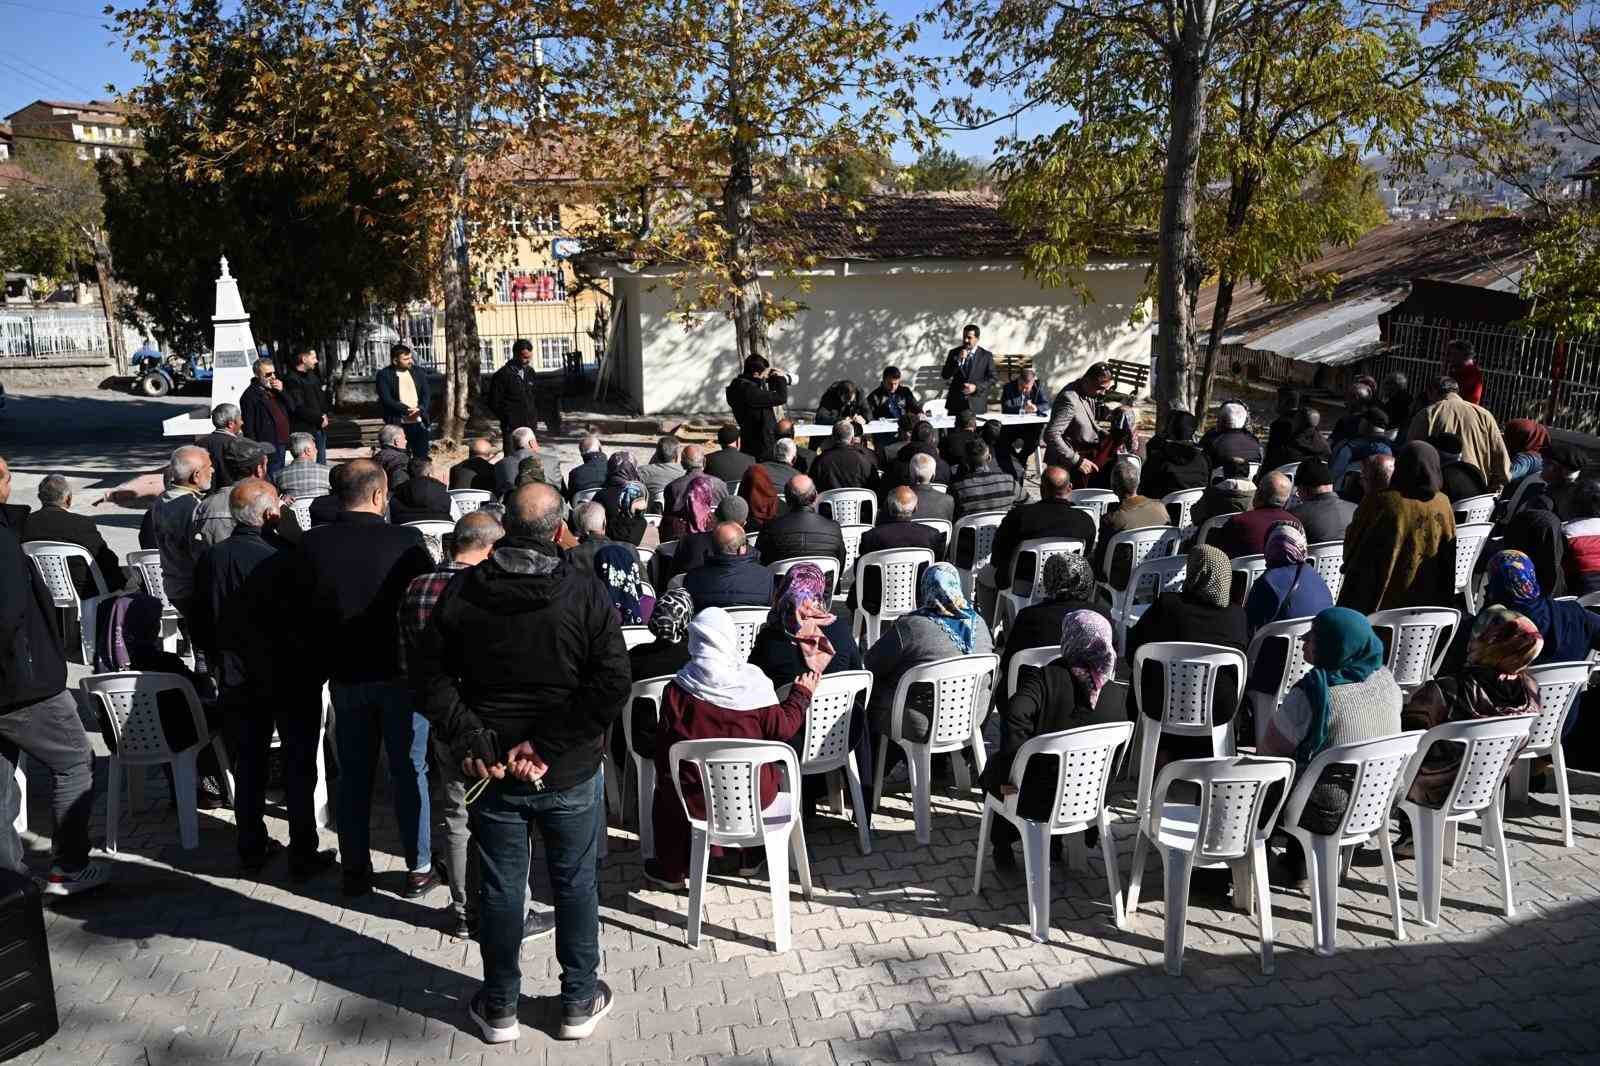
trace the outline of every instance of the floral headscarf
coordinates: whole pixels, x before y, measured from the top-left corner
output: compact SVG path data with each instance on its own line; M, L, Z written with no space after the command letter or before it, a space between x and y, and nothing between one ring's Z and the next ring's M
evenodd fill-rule
M827 579L822 569L811 563L800 563L791 568L782 578L775 603L768 615L768 624L781 627L785 633L792 637L798 634L800 627L797 612L804 604L815 603L827 607Z
M1190 550L1186 557L1186 573L1183 594L1185 599L1219 608L1227 607L1230 601L1232 584L1232 573L1229 558L1220 549L1207 545L1200 545Z
M686 639L690 621L694 613L692 597L689 592L680 586L669 590L656 600L648 625L657 642L680 644Z
M1303 563L1307 557L1307 541L1303 528L1298 525L1287 522L1278 522L1270 528L1265 539L1264 554L1266 564L1270 567L1277 567Z
M638 566L632 550L620 544L608 544L597 552L595 558L595 572L605 585L613 605L617 610L620 623L624 625L644 624L651 616L654 600L644 594Z
M641 482L642 478L637 463L627 450L619 450L611 455L607 462L606 485L621 485L627 482Z
M963 655L971 653L974 645L976 626L979 622L979 617L962 592L958 571L949 562L934 563L924 571L919 581L918 596L919 607L913 614L932 620L944 629Z
M1092 566L1083 556L1072 554L1060 554L1049 557L1045 564L1043 575L1043 589L1048 597L1069 601L1086 602L1093 600L1096 582Z
M1533 606L1543 599L1535 566L1531 558L1521 551L1507 550L1497 553L1488 563L1488 597L1490 601L1520 611Z
M1101 692L1114 673L1116 659L1110 623L1099 613L1091 610L1079 609L1067 613L1063 618L1061 634L1061 661L1087 692L1091 708L1096 705Z
M1502 677L1513 677L1521 673L1538 658L1543 648L1543 639L1537 626L1528 617L1501 606L1491 606L1481 611L1474 623L1468 646L1467 663L1492 669Z
M712 527L717 500L716 483L708 475L698 474L689 483L683 496L682 513L679 517L685 519L690 533L709 532Z

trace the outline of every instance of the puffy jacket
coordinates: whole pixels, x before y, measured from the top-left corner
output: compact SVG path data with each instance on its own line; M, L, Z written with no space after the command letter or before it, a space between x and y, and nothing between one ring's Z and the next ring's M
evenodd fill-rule
M1157 437L1148 442L1138 490L1140 495L1159 500L1170 493L1186 489L1206 487L1210 481L1211 464L1203 450L1194 442L1178 441Z
M684 575L683 588L691 595L696 612L711 607L766 606L771 603L774 583L771 571L750 554L735 556L712 554L700 566Z
M420 708L446 746L479 727L495 729L502 753L524 740L530 742L550 768L543 780L546 789L566 789L591 778L600 765L606 731L619 716L632 685L631 663L616 614L601 580L560 560L553 543L507 536L486 561L465 571L446 589L421 636L410 664Z
M66 683L66 662L55 619L53 602L33 563L23 554L17 532L0 524L0 713L42 700L63 691Z
M769 566L778 561L799 557L831 555L838 559L841 567L845 566L846 550L842 532L837 524L813 511L798 511L781 516L766 525L759 537L758 548L761 564Z
M1581 595L1600 590L1600 519L1582 519L1564 524L1564 532L1567 546L1565 563L1568 573L1568 585L1575 594Z

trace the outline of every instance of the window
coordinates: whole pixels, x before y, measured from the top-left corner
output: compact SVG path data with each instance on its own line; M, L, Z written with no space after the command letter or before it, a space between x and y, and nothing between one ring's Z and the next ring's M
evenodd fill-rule
M559 207L548 205L541 205L531 214L525 214L521 209L513 207L507 214L506 223L513 231L525 235L540 235L551 236L560 232L561 224Z
M562 302L566 300L565 278L560 270L538 271L504 271L499 274L497 284L499 303L551 303Z
M565 349L564 338L558 337L540 337L538 343L538 353L540 369L546 371L562 369Z

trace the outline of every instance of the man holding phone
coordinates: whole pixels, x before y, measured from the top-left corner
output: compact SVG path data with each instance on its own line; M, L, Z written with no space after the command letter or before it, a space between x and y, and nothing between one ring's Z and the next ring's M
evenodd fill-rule
M472 843L480 863L479 932L485 983L468 1010L486 1043L516 1041L529 831L535 824L543 835L555 905L555 951L561 968L562 1040L588 1037L613 1004L611 990L599 977L597 857L605 815L601 763L606 732L619 716L632 686L629 658L615 610L599 578L562 560L557 544L564 535L562 496L548 484L534 483L517 488L506 501L505 534L486 559L454 579L439 599L410 659L411 678L424 713L463 774L477 782L468 794Z

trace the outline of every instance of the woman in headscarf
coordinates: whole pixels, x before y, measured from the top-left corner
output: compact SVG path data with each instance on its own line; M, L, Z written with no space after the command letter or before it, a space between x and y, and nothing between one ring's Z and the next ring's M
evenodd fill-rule
M832 612L825 573L813 563L800 563L789 570L780 580L775 602L766 622L758 632L748 661L763 671L775 685L783 684L802 670L804 651L799 634L810 631L811 622L830 643L833 656L825 673L861 669L861 654L852 634L849 618Z
M1146 643L1180 641L1190 642L1199 641L1246 650L1249 638L1243 607L1230 604L1232 573L1229 558L1219 549L1201 544L1187 553L1184 585L1181 592L1163 592L1128 633L1125 655L1130 662L1138 649Z
M1548 505L1548 497L1539 495L1506 522L1500 546L1504 550L1521 551L1532 560L1539 585L1552 599L1567 595L1566 558L1568 544L1561 520Z
M1570 518L1561 529L1561 542L1566 552L1566 576L1570 578L1571 593L1582 596L1600 590L1600 480L1590 477L1582 477L1569 498ZM1553 586L1546 582L1542 556L1530 551L1539 569L1541 583L1552 598L1565 594L1567 582L1559 581ZM1524 506L1511 521L1511 527L1529 511ZM1554 519L1554 512L1545 507L1538 514L1548 514ZM1512 547L1509 532L1505 547ZM1536 500L1548 500L1547 496L1541 496Z
M1525 670L1538 660L1545 643L1534 620L1503 606L1492 606L1482 611L1474 622L1465 666L1458 672L1443 674L1421 686L1411 697L1401 717L1402 730L1426 730L1442 723L1539 712L1539 688ZM1454 782L1461 756L1460 744L1434 744L1426 754L1407 798L1421 805L1436 807L1443 801Z
M1269 448L1264 460L1264 469L1269 471L1286 464L1316 459L1331 463L1331 449L1320 429L1320 414L1316 409L1303 407L1296 410L1288 438L1276 446Z
M1263 556L1268 569L1253 583L1245 601L1245 610L1250 636L1270 622L1312 617L1333 605L1332 596L1316 567L1307 561L1307 540L1302 528L1287 522L1279 522L1270 528L1265 539Z
M733 619L722 608L703 609L688 625L688 660L664 691L654 743L657 783L653 809L657 858L645 863L645 878L656 887L682 889L689 866L689 826L671 776L670 750L678 741L710 738L788 741L802 728L812 695L831 657L813 621L804 626L800 638L805 645L805 670L794 677L788 695L780 702L771 681L756 667L743 660ZM683 800L697 819L706 815L702 782L693 768L685 768L681 778ZM770 765L761 772L760 805L769 808L777 797L780 774ZM718 865L720 872L755 873L759 868L761 851L750 852L750 863L734 855Z
M1337 603L1363 614L1399 607L1447 605L1454 601L1456 539L1454 510L1442 487L1442 474L1438 452L1426 442L1413 441L1400 450L1389 488L1364 497L1347 530L1344 543L1345 578Z
M719 493L719 483L703 472L691 479L679 498L677 508L662 520L662 540L675 540L693 533L709 533L715 523L715 510L720 500L726 493L725 486Z
M1052 646L1059 643L1063 618L1076 610L1092 610L1110 620L1109 605L1099 591L1091 564L1084 557L1076 555L1054 555L1046 561L1042 582L1045 599L1022 609L1006 631L996 698L997 706L1003 707L1011 694L1005 690L1011 659L1017 652L1025 649Z
M656 602L647 625L655 639L651 642L637 645L628 651L632 677L635 682L675 675L688 661L687 633L693 614L692 598L680 587L666 591ZM653 701L637 700L629 710L633 717L633 741L636 754L654 761L658 708ZM612 731L613 758L618 767L629 767L622 728L618 725Z
M990 630L962 592L958 571L950 563L934 563L922 573L918 586L918 609L895 620L865 655L865 667L874 674L873 694L869 708L869 721L878 733L887 736L896 687L906 671L916 666L956 656L993 652ZM930 726L929 705L914 692L908 700L901 727L904 737L919 742L927 738Z
M1114 672L1116 660L1111 623L1101 614L1085 608L1068 612L1062 619L1059 635L1060 656L1038 670L1027 671L1005 706L1000 747L987 764L979 781L992 796L1003 796L1012 791L1009 780L1016 753L1031 738L1092 723L1101 693ZM1058 759L1052 756L1031 758L1020 788L1018 811L1024 818L1047 820L1057 798ZM1015 867L1012 845L1018 833L1008 820L996 818L991 823L994 864L1001 870Z
M1498 552L1488 563L1485 604L1489 607L1504 607L1527 618L1543 636L1543 648L1532 664L1581 661L1592 651L1600 648L1600 618L1574 600L1554 600L1541 589L1533 562L1524 552L1507 550Z
M606 589L621 625L639 625L648 623L656 600L644 591L644 584L636 554L622 544L610 543L600 548L595 555L595 572Z
M638 546L643 541L648 525L645 514L648 503L648 492L644 485L636 462L627 450L618 450L608 458L606 480L595 499L604 507L606 515L606 535L608 539Z
M1519 480L1528 475L1541 473L1543 466L1542 452L1551 444L1547 429L1535 420L1522 418L1507 421L1504 426L1504 443L1511 461L1510 480L1506 490L1512 491Z
M1350 609L1331 607L1317 614L1305 639L1305 655L1312 668L1288 693L1281 707L1268 716L1258 749L1264 754L1292 756L1301 772L1326 748L1400 733L1402 693L1384 662L1384 645L1365 617ZM1326 771L1312 792L1299 825L1318 835L1336 832L1349 802L1353 777L1349 767L1336 766ZM1306 860L1292 837L1286 859L1290 880L1303 880Z
M778 494L766 468L757 463L747 468L741 480L738 496L746 501L748 508L748 516L744 525L747 533L757 533L768 523L779 515L781 508Z

